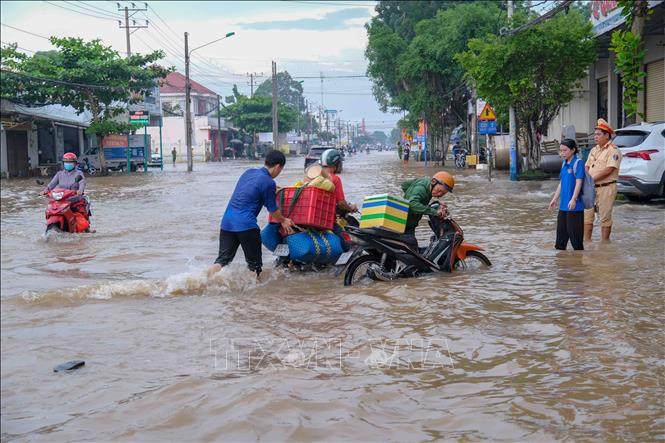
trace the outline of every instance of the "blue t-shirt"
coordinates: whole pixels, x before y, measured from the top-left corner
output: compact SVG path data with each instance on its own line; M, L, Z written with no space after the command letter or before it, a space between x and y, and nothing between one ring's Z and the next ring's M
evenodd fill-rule
M232 232L238 232L253 229L258 229L257 216L264 205L270 213L277 210L276 199L276 184L265 167L263 168L250 169L244 172L238 180L234 191L221 221L221 229Z
M576 179L584 180L585 174L585 166L583 161L580 161L576 155L571 158L570 162L564 162L560 174L560 182L561 186L560 199L560 210L568 212L568 204L573 195L576 184ZM581 188L577 199L575 207L571 212L584 211L584 205L581 198ZM579 160L576 170L574 170L575 162Z

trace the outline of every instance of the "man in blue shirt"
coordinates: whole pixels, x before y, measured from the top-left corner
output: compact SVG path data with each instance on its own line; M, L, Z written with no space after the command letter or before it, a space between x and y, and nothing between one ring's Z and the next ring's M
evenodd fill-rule
M287 233L292 233L293 221L282 215L276 204L276 185L273 179L277 177L282 171L286 161L284 154L276 150L272 150L267 154L264 168L250 169L244 172L239 179L221 221L219 247L219 254L209 272L209 276L217 272L232 261L237 251L238 245L242 247L249 269L259 276L262 270L262 248L260 232L257 222L257 216L264 205L275 220L280 223Z

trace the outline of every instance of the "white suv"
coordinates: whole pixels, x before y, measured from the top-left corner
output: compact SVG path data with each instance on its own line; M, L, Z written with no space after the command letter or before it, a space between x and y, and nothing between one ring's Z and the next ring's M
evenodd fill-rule
M613 142L621 150L623 157L621 162L617 184L618 192L624 194L630 201L647 201L654 197L660 197L665 196L665 122L645 123L631 125L621 129L616 130Z

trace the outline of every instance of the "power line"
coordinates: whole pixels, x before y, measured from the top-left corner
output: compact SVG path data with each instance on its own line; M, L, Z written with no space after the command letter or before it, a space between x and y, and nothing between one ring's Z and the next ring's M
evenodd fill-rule
M21 29L4 23L0 23L0 25L17 30L18 31L38 37L50 41L50 38Z
M500 35L505 36L512 36L529 29L532 27L553 17L558 13L564 10L569 8L573 0L564 0L557 5L549 10L544 14L516 28L507 30L502 30Z
M148 5L148 9L152 11L159 20L184 44L184 42L183 38L179 35L170 27L166 21L164 21L154 8L150 5Z
M0 72L10 75L27 78L32 80L55 84L59 85L68 86L78 87L84 89L110 90L117 91L123 91L124 89L116 87L107 86L99 85L94 85L71 82L63 81L55 79L34 76L29 74L20 72L12 71L4 69L0 69Z
M84 15L91 17L106 20L115 21L117 20L113 19L99 15L95 15L91 14L78 10L69 8L65 6L56 4L51 2L47 0L43 0L43 2L59 8L67 10L71 12L75 12Z
M118 20L122 18L120 15L113 13L108 12L108 11L87 5L85 2L80 1L74 2L65 0L65 3L69 4L70 6L79 8L96 14L100 14L108 17L115 20Z
M295 3L315 5L334 5L339 6L370 7L376 7L376 4L368 5L370 4L357 4L350 1L346 3L339 3L327 2L315 1L281 0L290 3Z
M26 48L25 48L18 46L15 47L18 49L22 49L20 50L26 51L31 53L35 53L37 52ZM1 41L0 43L4 44L8 46L13 46L13 43L12 43Z

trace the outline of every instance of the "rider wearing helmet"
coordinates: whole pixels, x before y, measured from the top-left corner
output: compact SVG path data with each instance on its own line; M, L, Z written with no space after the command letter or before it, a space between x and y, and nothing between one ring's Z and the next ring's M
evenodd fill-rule
M330 177L331 180L335 186L335 195L337 204L337 208L341 213L357 212L358 209L356 205L351 204L346 201L341 180L336 174L338 171L342 162L342 158L341 155L337 149L328 149L322 153L320 164Z
M349 213L358 212L357 206L346 201L341 180L336 174L338 171L342 161L341 155L337 149L328 149L322 153L320 162L325 173L329 176L335 187L335 196L337 213L343 217ZM346 253L350 248L350 244L347 242L342 234L343 230L339 224L335 223L333 227L333 232L341 239L342 248Z
M63 170L58 171L43 191L42 194L46 195L51 189L60 188L72 190L76 190L79 197L70 199L73 204L72 208L84 214L90 215L90 203L88 197L83 195L86 185L86 181L83 172L76 168L78 158L74 153L68 152L63 155ZM83 203L77 203L81 201L82 199Z
M57 172L44 190L44 193L56 188L60 188L73 190L77 190L77 195L81 195L85 192L86 181L82 172L76 168L77 161L77 157L74 153L68 152L63 155L63 158L62 158L64 169ZM78 181L76 180L78 176L82 177Z
M409 203L409 209L404 236L413 243L417 244L415 237L415 229L423 215L443 217L446 215L447 211L445 204L441 204L438 210L428 206L432 198L439 198L452 191L454 187L454 178L450 173L443 171L439 171L431 177L423 177L406 181L402 183L401 187L404 192L404 197Z

